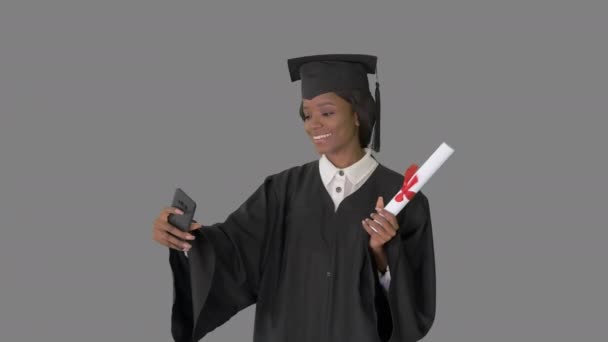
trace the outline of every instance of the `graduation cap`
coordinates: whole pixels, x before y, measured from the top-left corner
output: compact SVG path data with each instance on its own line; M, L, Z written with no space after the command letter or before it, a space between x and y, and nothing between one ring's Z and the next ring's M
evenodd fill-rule
M325 54L323 55L314 55L288 59L288 66L292 83L293 82L301 79L302 99L311 99L320 94L342 90L357 89L369 92L369 86L367 74L376 74L376 87L375 92L376 114L375 121L372 117L369 122L375 122L373 129L373 137L372 148L379 153L380 147L380 97L377 67L377 57L372 55L352 54Z

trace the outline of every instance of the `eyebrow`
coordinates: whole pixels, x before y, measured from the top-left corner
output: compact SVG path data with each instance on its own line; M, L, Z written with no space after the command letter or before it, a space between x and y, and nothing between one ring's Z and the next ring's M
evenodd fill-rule
M317 103L317 107L321 107L319 106L330 104L328 105L332 105L336 106L335 105L333 102L327 101L326 102L322 102L318 104ZM305 105L304 106L303 104L303 108L306 109L309 107Z

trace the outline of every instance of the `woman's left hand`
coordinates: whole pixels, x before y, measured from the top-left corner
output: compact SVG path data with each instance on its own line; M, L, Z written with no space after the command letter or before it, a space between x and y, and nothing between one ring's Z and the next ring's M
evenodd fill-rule
M384 208L383 198L380 196L377 201L376 206L377 213L372 213L370 217L362 221L363 228L365 229L370 236L370 243L369 245L372 250L376 250L382 247L387 242L391 240L395 236L399 226L396 218L393 214L386 210Z

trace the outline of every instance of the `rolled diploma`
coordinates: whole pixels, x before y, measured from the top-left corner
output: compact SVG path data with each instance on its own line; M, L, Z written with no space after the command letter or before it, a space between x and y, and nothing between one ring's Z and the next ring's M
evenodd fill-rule
M417 193L422 186L423 186L451 155L455 150L449 146L444 141L435 151L416 172L412 177L412 179L417 176L419 180L408 190ZM403 199L400 203L396 199L401 191L400 189L395 195L389 203L384 209L390 212L394 215L397 215L405 206L409 202L408 198L402 195Z

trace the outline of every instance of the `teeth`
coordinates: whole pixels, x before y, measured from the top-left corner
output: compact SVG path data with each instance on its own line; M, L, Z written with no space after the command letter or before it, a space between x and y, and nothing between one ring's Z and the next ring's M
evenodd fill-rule
M317 140L320 139L325 138L331 136L331 132L330 134L328 134L312 137Z

